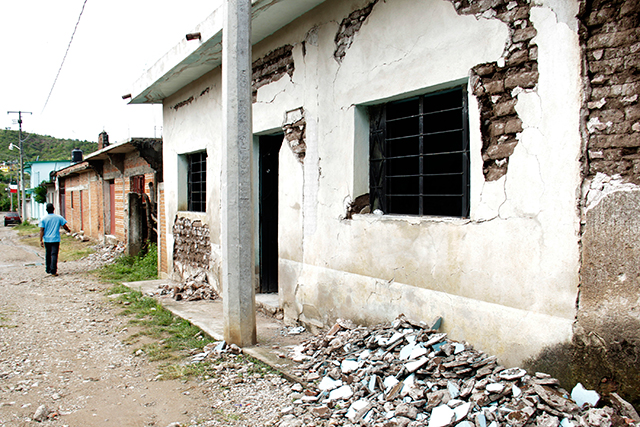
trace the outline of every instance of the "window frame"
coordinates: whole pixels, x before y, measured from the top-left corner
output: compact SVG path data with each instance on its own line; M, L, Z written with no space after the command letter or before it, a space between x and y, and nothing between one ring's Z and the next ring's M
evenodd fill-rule
M371 210L381 210L384 214L410 216L433 216L463 218L468 218L470 214L470 146L469 123L469 99L466 85L456 85L445 89L405 98L369 107L369 186ZM394 118L388 121L418 119L418 134L406 136L418 139L418 148L411 154L395 157L389 155L389 148L393 143L393 138L389 138L387 114L389 108L413 101L418 101L418 113ZM425 137L446 132L460 132L460 149L454 150L428 152L425 143ZM429 133L434 127L425 126L425 116L461 110L460 128ZM425 188L425 178L443 178L447 176L457 176L461 178L457 188L458 193L450 194L426 193L435 186ZM425 167L425 158L435 159L451 155L460 157L460 168L458 172L435 173ZM419 165L417 174L388 175L390 162L399 158L416 159ZM460 92L460 106L453 108L431 108L425 111L425 105L434 106L428 102L430 98L454 92ZM417 212L399 212L390 207L392 197L417 198ZM415 181L408 181L418 188L417 193L400 193L390 185L393 178L417 179L417 186ZM432 205L435 209L429 209L426 201L438 198L458 198L454 201L446 204L446 213L436 211L443 205Z
M207 198L206 182L207 180L207 151L199 151L186 155L187 165L187 210L193 212L206 212ZM194 200L194 194L199 194L199 200ZM199 190L194 190L193 186L197 186Z

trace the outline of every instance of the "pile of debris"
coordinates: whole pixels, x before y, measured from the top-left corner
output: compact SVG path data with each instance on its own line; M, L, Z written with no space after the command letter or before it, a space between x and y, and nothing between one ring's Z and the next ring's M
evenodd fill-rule
M220 299L220 297L213 287L208 283L208 279L205 273L202 272L195 275L190 276L180 284L168 284L160 285L158 295L168 295L177 301L214 300Z
M392 324L368 328L340 320L332 329L294 348L288 356L301 363L295 373L310 384L296 404L305 406L318 418L326 419L329 426L351 426L360 425L386 427L423 426L433 427L456 426L462 427L535 426L544 427L639 426L640 419L631 405L614 394L608 402L613 406L595 407L598 401L593 392L574 389L573 396L559 386L558 380L542 373L528 374L524 369L499 367L496 357L474 349L468 344L447 339L447 334L438 332L441 318L430 326L412 321L401 315Z
M125 247L123 243L118 243L114 245L110 244L98 244L94 246L95 252L83 258L83 260L89 261L91 268L97 268L112 263L125 252Z

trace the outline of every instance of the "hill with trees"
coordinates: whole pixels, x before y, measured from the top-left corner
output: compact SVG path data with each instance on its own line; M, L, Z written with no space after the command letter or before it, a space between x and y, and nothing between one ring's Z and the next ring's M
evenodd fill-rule
M23 132L22 137L23 141L24 161L67 160L71 160L71 153L73 149L78 148L82 150L86 155L97 150L97 143L88 141L83 141L67 139L61 139L45 135L41 135ZM19 145L18 138L19 132L14 130L0 130L0 162L19 160L19 150L15 149L11 151L9 149L10 144Z

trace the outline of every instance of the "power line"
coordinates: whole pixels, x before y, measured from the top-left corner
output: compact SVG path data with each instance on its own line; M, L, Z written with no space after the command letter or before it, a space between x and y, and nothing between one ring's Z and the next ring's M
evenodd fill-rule
M78 27L81 18L85 8L85 6L88 0L84 0L80 13L72 34L61 64L55 78L51 89L45 103L41 112L42 115L47 105L53 91L56 83L66 59L68 53L70 49L73 39Z

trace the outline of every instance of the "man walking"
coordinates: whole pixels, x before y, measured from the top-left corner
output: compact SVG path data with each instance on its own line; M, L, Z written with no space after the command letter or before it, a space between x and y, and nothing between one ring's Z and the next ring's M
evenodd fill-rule
M46 255L45 259L46 273L54 276L58 276L57 271L57 265L60 241L60 229L61 227L70 233L70 229L68 228L66 219L59 215L53 213L54 211L54 207L52 203L47 203L46 208L48 214L43 217L40 221L40 240L41 246L45 248Z

